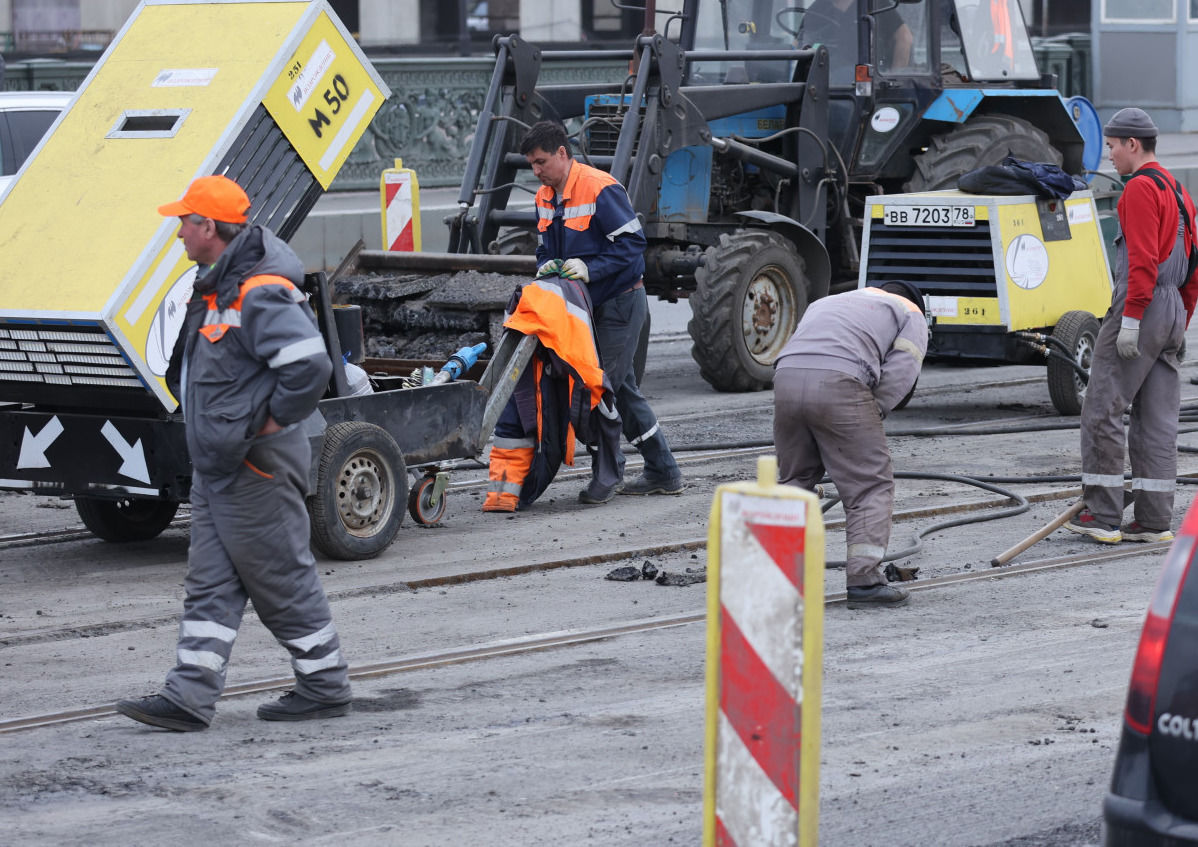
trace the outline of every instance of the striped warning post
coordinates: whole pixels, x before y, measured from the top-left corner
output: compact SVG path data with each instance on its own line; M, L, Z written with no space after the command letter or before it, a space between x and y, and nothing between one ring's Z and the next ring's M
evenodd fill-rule
M394 167L383 171L380 184L380 192L382 204L382 243L385 250L419 252L421 247L418 181L414 170L402 167L402 159L396 158Z
M818 839L818 785L824 586L824 529L818 498L813 493L776 483L777 459L768 455L758 460L758 482L719 486L713 502L708 536L707 695L704 813L704 847L816 846Z

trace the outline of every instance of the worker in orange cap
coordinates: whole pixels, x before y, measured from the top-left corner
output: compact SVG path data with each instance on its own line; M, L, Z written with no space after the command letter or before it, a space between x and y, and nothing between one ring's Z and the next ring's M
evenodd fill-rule
M203 730L209 725L225 683L226 666L248 599L269 631L291 652L296 689L258 708L259 719L292 721L345 715L352 700L346 666L309 545L309 522L305 504L311 457L308 434L300 423L313 415L329 381L332 364L302 290L303 265L293 251L267 229L248 222L249 198L237 183L221 175L196 178L181 200L158 207L163 216L179 216L179 236L189 257L201 266L166 376L168 385L181 403L193 469L191 539L176 663L159 694L116 703L117 711L140 722L177 731Z

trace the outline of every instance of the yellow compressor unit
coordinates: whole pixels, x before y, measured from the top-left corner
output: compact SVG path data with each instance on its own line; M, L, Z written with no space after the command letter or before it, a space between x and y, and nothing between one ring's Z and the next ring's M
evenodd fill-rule
M1100 319L1110 306L1112 282L1095 202L1090 191L1080 191L1063 200L1021 196L974 195L954 190L900 195L879 195L867 199L858 287L893 280L906 280L921 289L932 324L928 358L954 358L1027 364L1047 358L1047 380L1053 404L1061 414L1079 414Z
M157 206L180 196L197 176L222 173L242 184L251 199L250 219L289 239L331 182L390 91L325 1L143 0L0 200L0 404L0 438L10 449L0 452L0 486L92 498L125 498L106 514L124 537L138 537L140 521L148 526L187 497L190 469L175 401L163 379L197 270L176 237L178 219L160 217ZM168 506L139 511L137 498L165 498Z

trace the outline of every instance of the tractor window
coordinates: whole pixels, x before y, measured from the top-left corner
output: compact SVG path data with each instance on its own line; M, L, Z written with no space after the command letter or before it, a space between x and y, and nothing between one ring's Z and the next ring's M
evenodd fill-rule
M1018 0L954 0L957 23L969 75L972 79L981 81L990 80L1035 79L1040 76ZM950 54L946 54L945 61L951 62Z
M900 4L897 8L875 13L875 65L882 75L891 77L904 75L925 74L930 70L928 12L926 2ZM873 5L884 6L890 4L880 2Z
M785 50L795 48L793 34L778 11L785 3L768 0L725 0L700 4L695 34L695 50L711 51ZM793 64L786 61L765 61L757 62L729 61L691 63L689 81L694 84L790 81Z

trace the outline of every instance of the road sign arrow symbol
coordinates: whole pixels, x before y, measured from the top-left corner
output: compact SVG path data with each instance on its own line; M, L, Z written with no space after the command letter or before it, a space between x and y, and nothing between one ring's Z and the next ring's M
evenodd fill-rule
M151 481L141 440L139 438L133 445L128 444L117 429L110 421L106 421L101 431L104 436L123 459L123 465L118 469L118 473L136 480L149 484Z
M55 415L35 437L27 426L24 431L16 468L48 468L52 465L45 455L45 450L64 432L64 427Z

